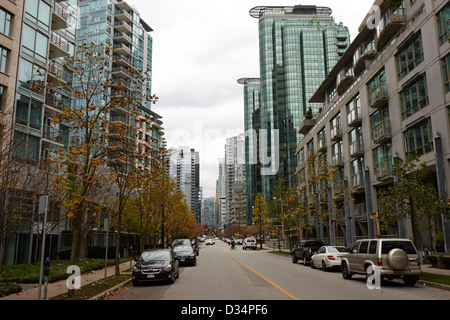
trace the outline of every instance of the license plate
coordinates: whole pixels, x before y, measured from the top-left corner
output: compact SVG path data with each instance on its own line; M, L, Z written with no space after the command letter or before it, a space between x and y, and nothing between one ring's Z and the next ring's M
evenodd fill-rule
M416 260L410 260L409 263L410 265L414 265L414 266L418 265L418 261Z
M156 276L154 275L150 275L152 274L148 275L147 274L147 278L153 278Z
M186 260L184 259L180 259L181 262L184 262Z

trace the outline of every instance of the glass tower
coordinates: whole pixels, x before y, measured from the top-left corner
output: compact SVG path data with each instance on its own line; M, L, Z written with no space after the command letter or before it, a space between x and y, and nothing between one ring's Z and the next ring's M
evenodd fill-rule
M262 193L266 199L270 199L273 186L277 180L282 178L285 182L291 184L297 164L295 153L297 144L303 138L299 131L299 126L308 109L317 112L323 105L308 102L328 73L344 53L349 44L349 30L341 24L336 24L331 14L332 10L326 7L308 6L299 5L292 7L256 7L250 10L250 15L259 20L260 83L261 96L260 107L260 121L261 129L267 130L267 153L274 157L278 152L279 160L278 170L272 174L265 174L261 175L262 185ZM274 133L278 132L279 140L277 145Z

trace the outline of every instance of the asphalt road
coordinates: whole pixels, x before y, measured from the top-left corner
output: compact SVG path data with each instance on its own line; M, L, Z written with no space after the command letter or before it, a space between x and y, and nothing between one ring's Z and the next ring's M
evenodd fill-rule
M441 289L425 286L405 287L402 281L383 281L381 289L367 289L364 276L355 275L352 280L344 280L339 271L323 271L303 266L301 262L293 264L290 258L272 254L267 251L242 250L242 246L237 246L235 251L231 251L229 245L219 240L216 245L208 246L201 245L197 266L180 266L180 275L175 284L154 283L135 287L131 285L120 291L109 299L114 300L390 300L450 300L450 292Z

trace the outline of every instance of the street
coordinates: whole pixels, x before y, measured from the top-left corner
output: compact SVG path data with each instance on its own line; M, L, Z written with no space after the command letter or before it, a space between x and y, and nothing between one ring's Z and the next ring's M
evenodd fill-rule
M130 285L113 296L110 300L450 300L450 292L445 290L426 286L417 285L413 287L406 287L401 280L391 281L383 281L381 289L367 289L364 276L355 275L352 280L344 280L340 271L323 271L304 266L301 262L293 265L291 258L273 254L266 250L260 251L242 250L242 246L238 245L235 251L231 251L229 245L217 239L215 245L200 245L200 252L196 266L180 266L180 275L175 284L152 283L134 287Z

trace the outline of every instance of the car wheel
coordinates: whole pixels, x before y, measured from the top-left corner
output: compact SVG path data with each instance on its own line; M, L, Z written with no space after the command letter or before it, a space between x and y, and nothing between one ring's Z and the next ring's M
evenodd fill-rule
M347 264L345 263L343 263L341 267L342 274L344 279L348 279L348 280L352 278L352 275L348 268Z
M307 266L308 265L308 261L306 256L303 257L303 262L304 266Z
M139 286L140 282L139 284L139 281L133 280L132 282L133 286Z
M294 264L298 262L298 258L293 254L292 257L292 261Z
M415 285L417 281L417 277L415 276L405 276L403 279L405 285L408 286L415 286Z
M327 269L325 261L322 261L322 269L323 271L327 271Z

